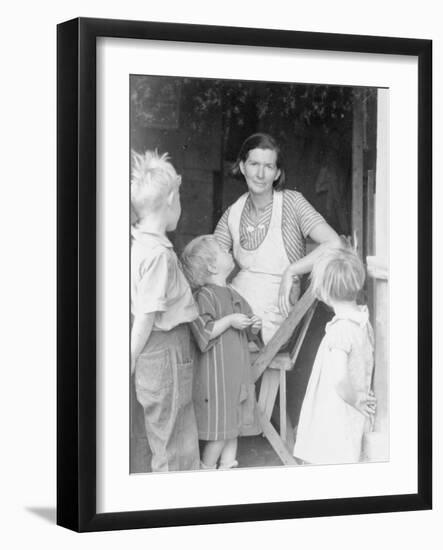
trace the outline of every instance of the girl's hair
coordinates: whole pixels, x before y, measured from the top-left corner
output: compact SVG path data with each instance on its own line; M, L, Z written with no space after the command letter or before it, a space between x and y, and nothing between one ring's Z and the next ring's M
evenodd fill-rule
M143 154L139 154L132 150L131 155L131 203L135 212L138 217L142 217L146 213L152 212L158 209L172 190L180 185L180 178L177 174L175 169L169 161L168 153L160 155L157 150L153 151L148 150Z
M365 270L362 262L358 255L353 249L342 247L329 250L322 255L314 265L311 275L312 287L313 293L315 297L328 304L332 301L350 301L355 300L365 281Z
M265 133L257 133L248 137L243 143L240 149L237 159L232 167L231 172L234 176L238 176L241 174L240 167L240 162L246 162L250 151L254 149L268 149L276 152L276 166L280 171L280 175L273 184L274 190L279 190L283 189L285 182L285 174L283 156L280 148L275 139L271 136Z
M181 257L182 268L192 288L196 289L207 283L211 273L208 267L216 261L217 253L219 245L216 239L213 235L203 235L194 239L186 245Z

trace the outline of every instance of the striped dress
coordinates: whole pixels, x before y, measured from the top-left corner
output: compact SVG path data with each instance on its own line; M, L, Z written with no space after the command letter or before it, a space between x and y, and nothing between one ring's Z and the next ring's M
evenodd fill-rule
M197 354L194 378L194 390L193 395L199 439L209 441L230 439L242 435L250 435L261 433L256 421L254 385L252 380L248 341L249 330L240 331L233 328L228 329L215 339L209 339L215 321L233 313L243 313L250 316L252 312L246 301L232 288L209 284L196 291L195 298L200 314L198 318L191 324L191 329L200 353Z
M285 249L290 262L294 263L305 256L305 240L315 226L325 220L298 191L286 189L278 192L283 193L282 225L282 233ZM247 198L240 222L240 244L246 250L256 250L263 241L267 233L271 218L272 210L272 202L268 205L260 217L254 222L251 217L251 199ZM229 208L227 208L217 225L214 234L219 243L227 250L232 250L233 240L228 226Z

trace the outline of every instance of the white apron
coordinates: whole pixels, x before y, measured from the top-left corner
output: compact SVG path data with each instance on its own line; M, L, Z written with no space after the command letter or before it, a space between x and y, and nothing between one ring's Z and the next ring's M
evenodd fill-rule
M280 312L278 302L279 289L283 273L290 264L284 245L282 234L282 223L283 193L274 191L273 200L272 215L266 236L260 246L254 250L245 250L240 244L240 219L249 193L241 196L230 208L228 219L228 225L233 241L233 250L234 256L241 269L232 282L232 286L248 301L254 313L263 319L262 337L265 344L270 340L285 318Z

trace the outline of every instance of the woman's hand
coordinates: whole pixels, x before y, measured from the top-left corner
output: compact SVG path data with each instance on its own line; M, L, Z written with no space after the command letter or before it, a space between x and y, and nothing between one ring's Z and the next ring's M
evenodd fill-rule
M295 280L290 268L287 268L283 274L282 279L280 284L279 295L279 308L282 314L287 317L291 308L298 300L300 293L300 281L298 277Z
M241 313L238 313L230 315L230 326L238 330L243 330L249 327L252 323L251 319L246 315Z

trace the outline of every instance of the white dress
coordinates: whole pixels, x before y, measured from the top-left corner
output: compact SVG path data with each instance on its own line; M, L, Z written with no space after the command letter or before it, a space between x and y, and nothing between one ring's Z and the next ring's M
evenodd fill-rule
M255 250L245 250L240 243L240 223L241 217L248 193L241 196L230 208L228 220L228 225L232 236L234 256L241 269L232 282L232 286L250 305L254 313L262 319L262 336L265 344L269 341L285 319L279 310L278 299L280 285L283 273L290 264L285 248L281 229L282 225L283 193L274 192L271 219L266 236L261 244Z
M335 317L326 325L326 333L319 347L301 410L294 450L294 456L312 464L338 464L359 462L361 456L363 435L368 429L369 422L365 416L342 399L335 389L336 379L329 356L332 349L341 349L348 354L347 368L352 386L357 391L366 393L370 389L373 367L373 332L370 324L367 306L360 306L359 311L345 318Z

